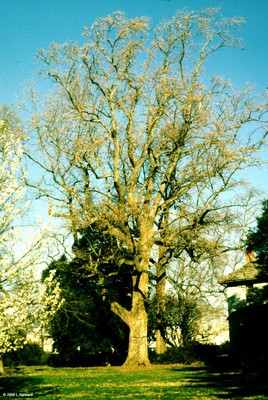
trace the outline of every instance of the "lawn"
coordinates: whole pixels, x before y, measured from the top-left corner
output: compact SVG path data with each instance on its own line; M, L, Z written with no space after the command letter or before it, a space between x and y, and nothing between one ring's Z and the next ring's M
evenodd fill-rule
M140 399L151 400L164 399L168 400L207 399L211 400L216 399L268 399L268 382L264 383L254 375L246 376L238 373L216 372L211 372L204 367L196 366L168 365L170 366L154 366L142 369L125 369L121 367L77 368L24 367L13 370L7 370L7 375L0 378L0 396L6 397L27 398L66 399L94 399L98 400L107 399Z

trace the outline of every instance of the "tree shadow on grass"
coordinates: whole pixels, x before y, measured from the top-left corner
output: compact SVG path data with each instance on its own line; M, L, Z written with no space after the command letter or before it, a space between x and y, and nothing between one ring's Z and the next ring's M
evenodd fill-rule
M213 372L210 370L206 370L206 368L195 370L195 368L189 368L190 375L184 375L188 382L189 387L206 388L214 391L213 395L220 399L235 399L254 398L255 396L259 398L268 399L268 382L266 378L257 374L246 374L239 372ZM187 372L187 369L183 371Z
M42 378L38 377L34 377L24 376L21 373L20 375L0 376L0 397L14 397L35 398L44 397L49 395L53 395L55 399L60 392L58 388L54 386L44 384Z

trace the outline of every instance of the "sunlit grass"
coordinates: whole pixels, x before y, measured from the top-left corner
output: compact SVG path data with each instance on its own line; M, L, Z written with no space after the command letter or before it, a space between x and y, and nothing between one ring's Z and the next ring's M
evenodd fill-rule
M164 399L168 400L207 399L267 399L268 387L256 382L256 377L249 379L237 373L211 373L205 367L193 366L169 365L171 366L154 366L150 368L134 369L114 367L96 368L77 368L23 367L15 371L8 371L8 375L0 378L0 396L6 394L13 397L9 394L22 394L25 398L40 397L48 399L99 399L140 399L151 400Z

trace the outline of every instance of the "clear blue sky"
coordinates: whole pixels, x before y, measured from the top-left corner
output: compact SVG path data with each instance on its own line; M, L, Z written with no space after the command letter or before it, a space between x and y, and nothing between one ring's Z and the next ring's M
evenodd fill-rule
M247 19L240 34L244 39L243 49L237 49L224 52L214 59L209 71L213 74L222 75L230 80L235 84L240 85L244 82L255 83L259 92L268 87L268 0L136 0L0 0L0 106L4 103L15 105L16 96L21 96L21 86L26 84L31 78L38 67L35 63L35 55L40 48L47 49L52 41L62 43L69 39L79 40L83 26L90 26L97 17L101 17L118 10L125 11L129 17L144 15L152 17L152 24L156 24L163 18L170 18L179 9L185 8L192 9L198 9L210 7L221 7L221 12L225 17L241 16ZM267 174L256 175L256 180L260 186L268 186Z

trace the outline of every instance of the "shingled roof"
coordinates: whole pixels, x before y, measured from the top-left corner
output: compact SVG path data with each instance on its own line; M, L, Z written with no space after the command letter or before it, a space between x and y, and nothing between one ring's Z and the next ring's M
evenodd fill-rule
M219 283L225 286L232 286L249 285L255 283L260 283L267 282L267 279L266 281L260 276L258 266L255 262L250 262L241 267L229 274L221 277L218 280Z

